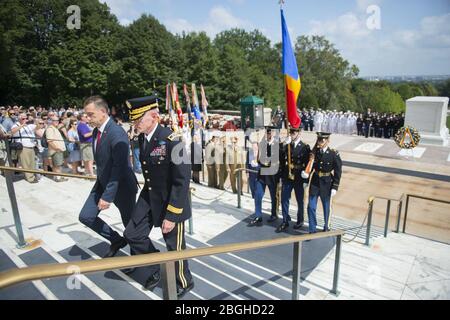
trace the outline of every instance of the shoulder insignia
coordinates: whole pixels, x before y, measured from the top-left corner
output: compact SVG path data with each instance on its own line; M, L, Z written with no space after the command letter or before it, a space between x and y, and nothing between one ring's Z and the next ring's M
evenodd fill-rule
M178 138L182 136L182 134L178 132L174 132L168 136L167 139L171 141L176 140L174 139Z

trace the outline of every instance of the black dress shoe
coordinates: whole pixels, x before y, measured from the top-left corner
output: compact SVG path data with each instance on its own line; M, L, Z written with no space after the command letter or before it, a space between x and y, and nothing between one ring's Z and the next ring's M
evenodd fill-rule
M135 268L128 268L120 270L124 273L124 274L129 275L135 272L137 268L133 267Z
M127 245L127 241L123 238L121 238L121 240L111 244L108 253L102 258L107 258L115 256L116 254L119 250Z
M302 222L297 222L293 227L293 229L297 229L296 230L301 228L302 226L303 228L304 223Z
M277 233L279 233L286 230L289 227L289 223L285 222L284 222L274 231Z
M262 223L262 218L255 218L249 222L248 226L250 226L261 225Z
M144 288L151 291L152 290L156 287L160 280L160 272L158 271L154 273L146 280L146 281Z
M186 288L177 287L177 295L178 299L180 299L188 292L194 288L194 283L195 282L191 281Z
M277 220L279 218L276 216L271 215L271 217L266 221L268 222L272 222Z

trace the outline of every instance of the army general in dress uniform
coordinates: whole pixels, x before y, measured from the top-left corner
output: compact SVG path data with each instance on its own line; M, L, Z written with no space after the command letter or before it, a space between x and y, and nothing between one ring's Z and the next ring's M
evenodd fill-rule
M336 193L339 187L342 171L342 162L338 151L328 147L330 133L318 132L316 146L311 154L313 161L313 170L310 184L308 210L309 228L309 233L315 233L317 224L316 213L318 198L320 197L322 202L324 213L324 226L323 231L329 231L330 227L330 213L331 199ZM307 178L309 177L303 170L302 177Z
M130 119L136 127L139 133L140 159L145 180L145 184L137 202L129 223L126 228L124 235L130 245L132 254L142 254L158 252L149 237L150 232L153 227L161 227L168 251L180 251L186 248L184 222L191 217L191 208L188 199L191 169L190 163L181 162L181 157L186 155L185 147L180 146L180 136L169 129L161 126L159 120L158 102L156 96L140 98L131 99L126 102L129 109ZM175 265L178 295L179 299L188 291L192 289L194 285L187 261L177 261ZM144 287L151 291L158 283L160 279L159 265L152 265L150 269L150 275ZM180 159L173 158L180 155Z

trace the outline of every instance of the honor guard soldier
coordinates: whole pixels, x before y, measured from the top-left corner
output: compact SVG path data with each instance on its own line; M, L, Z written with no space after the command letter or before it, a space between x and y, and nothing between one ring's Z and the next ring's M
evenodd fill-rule
M261 225L262 221L262 201L265 192L266 186L269 188L271 200L271 216L268 220L269 223L277 220L277 187L279 180L279 150L280 146L278 141L275 139L274 135L275 127L266 127L266 134L264 139L259 143L258 152L258 163L260 167L256 183L255 198L255 218L250 222L249 226Z
M162 127L159 123L158 101L156 96L151 96L127 100L126 104L129 109L130 119L140 133L139 137L140 157L145 184L136 204L129 223L126 228L124 235L130 245L132 254L144 254L158 252L149 237L150 232L153 227L161 227L166 246L169 251L180 251L186 249L185 238L184 221L191 217L191 208L188 199L191 169L191 165L183 160L173 158L178 156L183 158L187 155L185 147L179 147L181 135L172 132L169 128ZM192 289L194 285L187 261L180 260L175 262L177 291L179 299L187 292ZM160 279L159 265L149 266L150 275L145 284L146 289L151 290L157 285Z
M308 184L308 179L302 178L301 173L306 167L309 161L310 149L309 145L301 141L300 128L290 128L290 136L283 146L281 153L281 178L282 182L281 201L283 220L282 224L276 229L277 234L287 229L291 220L289 213L289 206L292 190L294 189L298 207L297 214L297 222L294 226L294 229L298 229L302 227L304 223L304 191Z
M338 151L328 147L330 133L318 132L317 135L317 142L310 155L310 162L308 166L312 165L313 172L310 184L308 208L309 230L310 233L315 233L317 224L316 213L318 198L320 196L322 202L324 213L324 226L323 231L329 231L330 227L330 215L331 199L336 193L338 189L341 177L342 169L342 162ZM302 178L308 178L309 174L304 171L302 173Z

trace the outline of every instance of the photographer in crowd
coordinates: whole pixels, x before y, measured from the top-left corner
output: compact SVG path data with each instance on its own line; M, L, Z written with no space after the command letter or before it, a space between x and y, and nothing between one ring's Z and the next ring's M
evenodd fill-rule
M24 113L19 113L19 122L14 124L11 129L11 134L14 139L11 144L11 148L17 151L17 157L22 168L35 170L36 168L35 150L36 144L36 138L35 133L37 126L33 119L28 119L28 116ZM25 173L25 179L30 183L37 183L38 181L34 173Z

